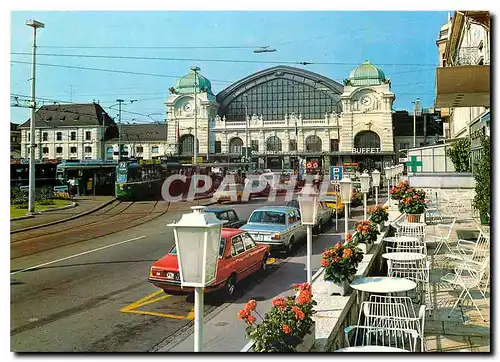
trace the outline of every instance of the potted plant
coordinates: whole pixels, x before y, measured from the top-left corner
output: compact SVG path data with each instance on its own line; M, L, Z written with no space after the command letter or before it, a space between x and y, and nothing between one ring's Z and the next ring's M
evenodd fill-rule
M404 195L409 188L410 188L409 184L407 180L404 180L397 185L390 189L390 194L392 199L395 200L399 201L403 199Z
M350 206L352 207L356 207L361 205L362 203L362 196L360 192L358 192L356 188L353 188L352 190Z
M369 220L363 220L356 223L356 231L353 236L353 241L358 244L361 249L365 254L369 252L374 242L377 238L379 232L375 223Z
M389 206L382 206L378 205L374 207L371 207L369 210L370 216L370 220L376 224L377 224L377 228L379 232L382 230L383 225L386 220L387 222L389 218L389 214L387 210Z
M246 332L247 337L254 341L253 351L258 352L309 352L315 343L315 326L312 316L314 313L313 306L317 304L312 298L311 284L304 283L291 286L298 292L296 296L278 297L272 299L273 308L262 318L256 310L257 304L256 300L250 300L245 307L238 312L238 319L243 320L247 323ZM254 312L263 320L260 324L256 324L256 317L251 313Z
M349 285L353 277L356 273L359 262L363 259L363 254L356 244L353 241L352 234L347 234L347 237L344 243L338 242L332 247L324 251L322 254L321 266L325 268L324 276L324 280L328 282L328 286L329 294L339 294L342 296L346 295L349 289Z
M409 188L404 195L403 199L401 201L399 206L399 210L407 215L407 222L420 222L421 216L425 211L427 204L425 200L425 191L412 188Z

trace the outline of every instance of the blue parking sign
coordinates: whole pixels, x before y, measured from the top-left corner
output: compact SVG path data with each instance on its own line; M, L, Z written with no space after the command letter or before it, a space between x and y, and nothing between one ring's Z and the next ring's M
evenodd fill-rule
M343 175L343 167L341 166L331 166L330 169L330 181L339 181L342 179Z

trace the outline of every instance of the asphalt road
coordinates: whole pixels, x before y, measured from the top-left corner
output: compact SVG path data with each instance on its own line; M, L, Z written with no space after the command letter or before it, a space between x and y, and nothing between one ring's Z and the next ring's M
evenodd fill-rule
M174 243L173 234L166 224L180 219L181 212L169 212L164 215L144 224L100 238L36 253L11 260L11 350L15 352L144 352L150 350L189 324L193 305L190 299L181 295L168 296L147 282L148 271L151 264L165 254ZM269 202L254 199L250 204L232 205L240 217L246 219L255 208ZM206 313L211 312L226 301L213 296L206 298ZM252 278L238 286L241 294L257 283L266 281ZM271 269L283 262L284 258L277 258ZM279 199L271 204L284 204ZM344 224L342 219L338 226L341 230Z

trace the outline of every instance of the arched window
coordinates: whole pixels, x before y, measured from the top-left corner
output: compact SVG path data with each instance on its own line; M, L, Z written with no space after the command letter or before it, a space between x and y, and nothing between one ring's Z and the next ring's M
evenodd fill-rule
M188 134L182 136L179 141L179 154L184 155L190 155L194 154L194 136L190 134Z
M377 133L376 133L372 131L362 131L357 134L356 135L354 139L354 147L357 148L380 148L380 138Z
M266 142L266 150L269 151L282 151L282 143L280 138L276 136L272 136L268 138Z
M312 136L307 137L305 141L306 149L306 151L321 152L322 148L322 143L321 138L315 135L310 135Z
M240 137L235 137L231 139L229 143L229 153L236 153L241 154L242 152L243 142Z

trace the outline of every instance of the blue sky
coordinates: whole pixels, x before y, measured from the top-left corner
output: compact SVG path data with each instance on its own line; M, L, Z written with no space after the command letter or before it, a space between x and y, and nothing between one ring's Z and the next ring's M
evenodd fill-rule
M31 53L32 31L24 22L31 18L45 23L45 28L38 31L38 53L49 53L57 56L37 56L37 63L95 68L157 74L162 76L135 75L38 65L36 87L37 97L58 101L89 102L97 99L105 108L114 104L117 98L139 100L125 106L123 110L143 114L123 113L122 120L140 122L165 119L164 101L168 93L168 88L175 85L176 79L188 73L190 65L199 65L202 74L211 80L214 95L232 83L255 72L276 65L270 62L323 62L348 64L332 64L292 65L316 72L340 82L349 75L350 71L367 59L381 67L392 82L392 89L396 96L395 109L412 109L412 101L419 96L424 107L432 107L434 96L435 66L438 61L436 41L440 28L447 20L448 11L419 12L415 11L396 12L286 11L249 11L227 12L220 11L190 12L171 11L93 12L38 12L11 12L11 52ZM16 63L12 61L31 62L31 55L11 55L11 93L28 97L30 93L30 65ZM171 48L141 49L136 47L187 47L260 46L269 45L277 49L275 53L254 54L249 48L235 49L181 49ZM144 60L62 57L63 54L106 55L144 57L182 58L187 60ZM29 118L29 109L11 107L11 122L20 123ZM211 60L256 61L260 63L206 61ZM47 46L72 46L81 48L53 48ZM116 116L117 111L106 109L111 116ZM105 47L92 50L87 47Z

